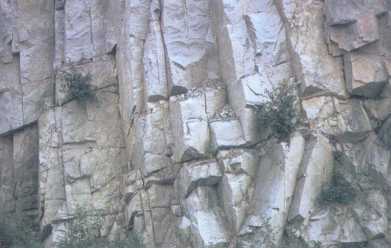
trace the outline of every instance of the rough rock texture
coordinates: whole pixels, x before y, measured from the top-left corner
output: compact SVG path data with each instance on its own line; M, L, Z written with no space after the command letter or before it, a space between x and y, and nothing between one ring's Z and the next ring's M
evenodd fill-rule
M244 248L257 247L272 248L391 247L390 216L391 107L391 1L387 0L143 0L0 0L0 214L16 213L28 216L43 227L51 223L53 230L44 242L47 248L51 247L67 233L67 223L78 207L101 210L104 221L103 235L112 238L123 238L130 232L138 233L146 248ZM300 124L287 140L279 141L269 137L267 128L257 126L255 110L267 100L266 94L284 83L295 88ZM86 101L71 98L67 90L67 72L91 76L90 84L95 97ZM322 194L332 186L337 173L355 193L348 202L322 202Z

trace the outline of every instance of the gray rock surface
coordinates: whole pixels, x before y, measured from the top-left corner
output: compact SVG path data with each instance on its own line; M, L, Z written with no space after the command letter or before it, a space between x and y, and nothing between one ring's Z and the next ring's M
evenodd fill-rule
M53 248L68 232L68 221L79 207L101 211L103 220L102 235L111 239L125 238L132 231L141 237L146 248L216 248L257 247L276 248L285 243L291 248L369 247L390 247L391 237L389 224L391 136L391 88L389 84L391 73L391 4L385 0L256 0L184 0L66 0L48 1L2 0L0 7L0 214L17 213L37 221L40 227L52 225L52 232L44 242L46 248ZM269 139L270 129L257 123L257 110L269 101L268 94L283 85L293 88L298 125L286 140ZM68 72L91 76L90 87L93 98L85 101L70 97L65 76ZM326 203L319 200L326 189L333 187L335 174L341 176L352 188L354 195L349 202L330 201Z

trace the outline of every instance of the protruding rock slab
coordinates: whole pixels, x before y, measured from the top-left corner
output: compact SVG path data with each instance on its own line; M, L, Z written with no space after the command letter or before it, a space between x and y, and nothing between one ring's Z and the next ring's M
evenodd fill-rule
M325 0L326 19L329 26L327 26L330 40L337 44L339 48L348 51L354 50L376 41L379 39L379 27L377 17L386 12L386 2L382 0L366 1L346 0Z
M177 186L178 189L181 193L181 197L186 197L196 188L200 186L212 186L217 184L221 179L222 173L218 164L214 159L209 161L205 161L193 163L184 164L184 165L179 174Z
M217 248L223 248L228 246L228 230L225 225L222 209L218 206L218 200L216 192L212 187L199 187L194 190L184 202L185 214L189 219L190 221L191 242L194 247Z
M273 143L265 149L266 153L261 159L257 175L254 179L256 184L251 202L251 207L248 212L250 213L240 232L241 235L250 234L253 232L252 227L254 221L260 224L259 228L264 228L264 225L268 225L273 232L267 234L270 242L276 245L280 244L281 240L288 216L288 214L294 194L298 173L301 165L305 150L305 141L303 137L300 133L294 133L291 138L289 145L285 143L279 144Z
M327 138L321 135L317 135L311 138L306 144L305 152L303 160L302 171L300 172L291 208L290 207L289 218L290 220L298 218L304 220L308 220L314 207L322 188L328 183L332 176L333 170L333 159L332 147Z
M255 151L238 149L236 150L219 151L218 156L218 161L224 172L219 188L222 198L224 210L232 228L237 232L238 232L244 220L249 203L248 200L251 196L252 189L251 186L256 173L257 156L255 155Z
M345 73L347 88L348 92L352 95L356 96L360 96L370 98L374 98L381 94L383 89L385 85L388 81L388 74L380 56L356 52L351 52L344 55L344 61Z

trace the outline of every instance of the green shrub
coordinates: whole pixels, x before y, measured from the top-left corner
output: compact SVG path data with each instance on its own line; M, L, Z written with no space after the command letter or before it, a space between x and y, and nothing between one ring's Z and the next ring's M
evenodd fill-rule
M70 221L67 234L62 241L58 243L58 248L143 248L141 243L135 234L130 235L124 240L111 241L104 237L102 237L100 231L103 225L103 219L102 214L100 211L77 208L73 217L72 221Z
M344 179L342 175L338 174L334 174L332 179L330 185L321 191L319 198L320 203L332 203L347 204L351 203L354 199L356 195L356 193L353 187Z
M0 247L3 248L43 248L39 240L38 235L38 226L35 226L32 221L21 217L15 214L8 214L0 217Z
M90 83L91 79L91 74L83 75L80 73L74 72L70 73L69 72L65 73L64 78L66 82L65 87L67 89L68 95L69 98L84 102L88 100L95 99L95 92Z
M293 88L286 85L281 85L273 90L272 92L268 91L266 93L267 101L264 103L256 107L257 126L260 132L261 131L266 129L270 129L271 135L279 140L287 140L292 132L295 128L298 122L295 107L296 96L293 93Z

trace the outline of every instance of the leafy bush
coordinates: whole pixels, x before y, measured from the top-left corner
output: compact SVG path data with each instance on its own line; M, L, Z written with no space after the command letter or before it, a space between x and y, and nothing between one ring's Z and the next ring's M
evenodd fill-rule
M295 128L298 122L295 107L296 96L293 93L293 88L286 85L281 85L272 91L273 92L267 91L266 93L267 101L256 108L257 125L259 130L269 128L271 131L271 135L280 140L286 140Z
M38 226L34 226L33 222L31 220L27 220L14 214L9 215L0 216L0 248L24 248L28 247L31 248L43 248L39 240L38 235Z
M71 99L75 99L83 102L95 98L95 94L94 90L90 84L89 83L91 80L91 74L83 75L80 73L74 72L72 73L65 73L64 78L66 82L65 86L68 92L68 97Z
M330 184L327 188L323 189L319 197L320 203L332 203L347 204L351 203L354 199L356 195L356 193L353 187L339 174L334 174Z
M100 231L103 225L102 213L98 211L94 210L88 210L80 208L77 208L75 212L74 216L72 220L69 224L67 236L63 240L58 243L58 248L139 248L143 247L136 235L129 235L127 239L123 240L111 241L104 237L102 237Z

